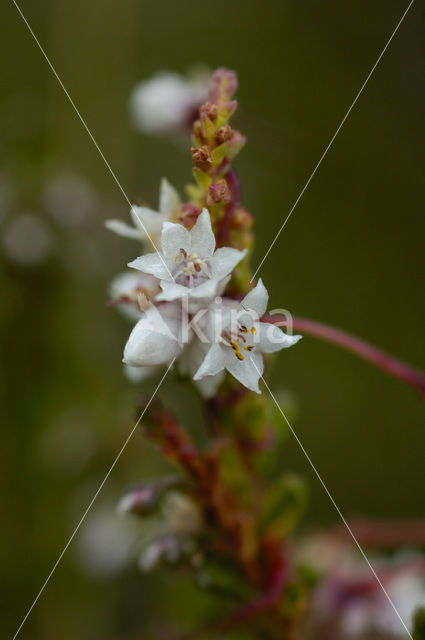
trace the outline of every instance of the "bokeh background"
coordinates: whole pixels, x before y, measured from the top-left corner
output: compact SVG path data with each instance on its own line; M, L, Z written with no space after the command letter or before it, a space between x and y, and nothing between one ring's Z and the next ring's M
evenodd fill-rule
M0 225L2 370L1 545L0 638L11 638L133 425L135 405L141 394L122 375L121 355L130 326L114 309L106 308L108 282L137 252L137 245L111 235L102 224L107 217L127 217L128 206L11 2L4 2L0 24L1 78L0 89ZM250 141L236 162L243 186L243 203L255 214L257 241L253 264L258 264L408 3L393 0L347 2L266 0L260 3L130 0L21 2L22 9L130 198L142 198L155 207L160 177L165 176L180 189L190 180L191 163L187 145L134 132L129 118L128 99L133 85L163 68L182 72L195 63L233 68L240 74L238 125ZM416 2L260 272L271 294L271 306L344 327L425 370L424 321L424 206L425 86L423 73L425 12ZM344 514L401 517L424 516L424 402L410 389L336 348L306 337L298 347L280 355L271 375L274 388L287 387L298 410L295 428ZM115 515L115 504L126 485L167 470L158 453L137 434L126 450L23 629L21 638L99 639L172 638L174 631L191 628L210 605L184 577L167 574L142 575L135 564L146 530ZM337 523L337 514L291 438L282 465L310 479L310 508L303 525L307 529ZM204 429L194 399L169 381L159 395L186 417L194 431ZM154 388L155 379L143 385L144 393Z

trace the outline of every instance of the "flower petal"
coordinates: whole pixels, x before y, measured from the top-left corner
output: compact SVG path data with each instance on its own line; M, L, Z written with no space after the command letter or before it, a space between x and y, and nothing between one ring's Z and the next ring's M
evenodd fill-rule
M161 280L172 280L172 276L164 257L159 252L144 255L137 258L128 264L129 267L140 270L145 273L153 275Z
M216 250L210 261L211 269L211 274L213 278L220 280L232 272L234 268L246 255L246 250L240 251L236 249L228 247L223 247Z
M161 216L155 211L146 207L141 207L133 205L130 210L130 214L135 228L140 229L140 233L146 236L153 234L157 234L160 232L163 220Z
M259 351L254 351L246 355L243 361L236 358L234 353L229 347L226 351L226 369L242 384L249 389L259 394L261 393L258 384L260 377L263 373L264 367L263 357Z
M281 350L281 349L290 347L297 343L302 337L301 335L289 335L285 333L278 327L270 323L259 322L258 324L259 332L259 347L263 353L269 353Z
M181 332L181 320L176 317L168 316L159 312L157 307L152 306L148 310L135 326L132 331L125 347L124 354L124 363L134 366L150 366L168 363L181 352L182 346L179 340Z
M161 238L162 250L166 258L173 260L179 254L181 247L189 254L191 245L189 231L179 224L176 224L167 221L163 223Z
M160 189L159 204L159 213L163 219L169 219L177 214L180 208L181 204L180 198L178 193L174 187L164 178L161 181Z
M267 308L268 300L269 296L267 290L264 285L261 278L260 278L256 286L245 296L241 302L241 306L246 309L254 311L257 313L259 318L264 315Z
M191 251L195 253L200 257L205 258L211 257L213 255L216 244L214 233L212 231L210 216L208 210L204 208L202 212L198 217L196 223L190 231L191 243Z
M204 360L207 353L210 347L210 343L202 343L199 339L195 338L186 346L178 360L178 367L181 374L192 377L197 371ZM201 379L194 381L197 387L205 398L212 397L216 392L225 375L224 370L220 370L216 375L206 375Z
M186 289L186 293L188 293L192 298L205 300L212 299L216 294L220 284L220 281L214 279L210 279L205 281L201 284L196 287L190 289Z
M156 301L171 301L176 300L185 296L189 294L189 289L183 285L178 284L174 282L164 280L160 283L162 291L156 297Z
M199 380L195 380L195 384L200 391L204 398L210 398L216 395L218 388L223 380L226 372L222 371L215 375L210 375L206 376Z
M158 370L158 368L154 366L134 366L126 364L124 366L124 372L127 379L131 382L136 384L155 374Z
M119 235L123 237L138 239L141 239L141 234L139 230L118 219L110 219L105 221L105 226L110 230Z
M199 380L206 376L216 375L225 368L225 353L228 348L221 347L218 343L213 343L207 353L201 365L193 377L194 380Z

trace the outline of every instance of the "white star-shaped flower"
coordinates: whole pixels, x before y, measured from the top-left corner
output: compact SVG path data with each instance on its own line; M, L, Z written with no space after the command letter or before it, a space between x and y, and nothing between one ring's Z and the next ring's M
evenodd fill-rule
M168 182L164 177L160 184L159 205L159 211L155 211L149 208L133 205L130 210L130 214L133 225L130 225L118 219L110 219L105 222L106 227L121 236L140 240L144 242L148 241L156 251L160 249L160 240L162 225L165 221L176 221L180 212L181 201L177 192Z
M211 345L200 367L194 376L194 380L200 380L207 376L216 376L224 370L228 371L240 382L249 389L261 394L258 384L264 369L263 353L270 353L293 345L301 339L300 335L290 336L274 325L259 321L266 311L268 300L268 293L260 278L257 285L244 298L239 305L227 300L227 305L213 303L210 308L209 317L209 336Z
M214 234L211 227L210 215L207 209L203 209L192 229L188 230L182 225L164 222L162 229L161 240L162 251L141 256L132 262L128 266L152 275L161 280L162 292L155 299L159 301L171 301L187 296L196 300L208 301L224 288L226 278L232 272L234 268L246 254L246 250L242 251L228 247L223 247L215 250L216 243Z

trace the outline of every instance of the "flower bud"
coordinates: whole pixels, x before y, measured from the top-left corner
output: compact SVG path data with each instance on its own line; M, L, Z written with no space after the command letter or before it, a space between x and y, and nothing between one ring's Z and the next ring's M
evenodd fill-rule
M253 217L246 208L241 207L241 208L236 209L233 213L231 220L231 229L243 230L250 229L253 224Z
M208 192L208 204L216 203L229 203L231 199L231 193L229 189L228 185L225 179L221 179L216 183L210 185Z
M202 211L202 209L191 203L184 203L181 208L181 213L179 217L179 221L187 228L189 229L193 227Z
M139 515L147 515L153 511L157 506L160 494L154 486L142 485L141 486L135 487L121 498L117 506L117 511L120 513L135 513Z
M233 132L230 126L226 125L219 128L216 133L215 138L217 144L220 145L228 141L232 138L233 134Z
M201 115L205 115L207 117L213 122L215 121L218 115L218 107L210 102L207 102L201 106L200 109L200 113Z
M179 484L179 480L175 477L170 477L140 485L134 486L122 497L118 503L117 508L118 513L133 513L144 516L149 515L158 507L160 499L169 490Z
M203 171L207 171L211 168L212 164L212 160L210 152L207 146L203 144L203 146L196 148L192 148L191 151L192 155L192 159L196 167L200 168Z

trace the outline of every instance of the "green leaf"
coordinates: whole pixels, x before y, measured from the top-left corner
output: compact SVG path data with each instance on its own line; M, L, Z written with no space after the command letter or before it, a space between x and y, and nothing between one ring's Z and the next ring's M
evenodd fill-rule
M212 141L214 138L216 130L216 125L211 121L209 117L208 117L203 114L201 114L201 125L203 137L207 140Z
M209 187L211 183L211 179L207 174L197 167L196 168L195 166L193 170L194 176L200 187L202 189L206 192L207 192Z
M261 525L262 529L267 529L278 535L283 536L287 534L294 529L305 509L307 500L305 483L297 476L288 474L278 480L271 489L266 499L263 514L261 520Z
M211 155L213 163L214 166L218 166L222 161L226 155L227 152L229 147L228 142L224 142L224 143L215 148L212 152Z

